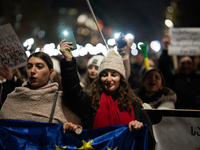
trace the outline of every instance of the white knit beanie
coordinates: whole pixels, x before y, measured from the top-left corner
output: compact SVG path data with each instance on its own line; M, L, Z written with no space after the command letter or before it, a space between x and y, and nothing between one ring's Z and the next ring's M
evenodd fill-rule
M109 52L108 51L107 57L104 58L101 63L98 70L98 77L102 71L106 69L109 69L114 70L121 74L124 78L126 78L125 73L125 68L123 62L123 60L120 55L119 55L113 50Z
M88 62L87 64L87 68L89 65L94 65L99 67L99 66L101 62L104 58L104 56L100 55L96 55L92 57L91 57Z

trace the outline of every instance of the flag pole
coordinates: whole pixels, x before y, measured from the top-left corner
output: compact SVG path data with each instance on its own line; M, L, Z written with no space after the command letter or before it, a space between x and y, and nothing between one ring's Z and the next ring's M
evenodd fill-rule
M90 4L89 0L86 0L87 3L90 10L92 14L96 24L101 36L104 43L107 49L108 50L109 50L108 46L103 35L99 26L96 18L92 8Z

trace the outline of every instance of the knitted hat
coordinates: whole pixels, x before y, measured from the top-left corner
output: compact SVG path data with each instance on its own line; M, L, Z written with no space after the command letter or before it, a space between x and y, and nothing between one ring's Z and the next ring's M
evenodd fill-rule
M100 55L96 55L92 57L91 57L88 62L87 64L87 68L89 65L94 65L99 67L99 66L101 62L104 58L104 56Z
M108 51L107 57L104 58L101 63L98 70L98 76L100 76L100 74L103 70L108 69L114 70L121 74L124 78L126 78L125 73L125 68L123 63L123 59L113 50L109 52Z
M156 71L160 74L162 81L162 85L165 85L165 81L164 77L162 73L159 69L155 68L147 70L145 74L144 74L142 79L144 83L144 81L145 79L148 74L152 71Z

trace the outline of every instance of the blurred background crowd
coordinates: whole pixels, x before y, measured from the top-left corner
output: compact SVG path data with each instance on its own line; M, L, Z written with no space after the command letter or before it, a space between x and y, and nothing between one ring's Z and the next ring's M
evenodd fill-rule
M22 0L9 0L0 2L0 25L10 23L14 29L25 49L27 56L34 52L42 51L48 53L52 58L54 63L55 75L54 81L60 82L60 71L59 62L62 57L59 51L59 42L61 41L63 32L67 30L73 30L77 45L77 49L73 51L73 55L77 60L77 66L80 77L82 79L86 73L88 61L93 55L100 54L105 56L107 51L89 8L86 1L82 0L30 0L26 1ZM148 43L148 53L150 66L159 67L159 59L165 47L163 44L163 39L170 28L177 27L200 27L198 4L198 0L142 0L138 1L134 0L128 0L124 1L118 0L113 1L109 0L90 0L90 3L96 16L100 28L109 47L118 50L115 42L116 34L120 32L124 33L126 40L131 43L129 52L131 72L132 77L134 81L130 80L131 86L134 89L139 87L135 81L138 81L141 76L142 71L145 67L144 61L144 57L139 46L141 43ZM200 70L200 61L199 56L194 56L194 68L196 73L199 74ZM25 67L19 68L20 79L26 80L27 76L26 77ZM171 73L175 73L179 70L172 65ZM62 85L60 85L60 89L62 89Z

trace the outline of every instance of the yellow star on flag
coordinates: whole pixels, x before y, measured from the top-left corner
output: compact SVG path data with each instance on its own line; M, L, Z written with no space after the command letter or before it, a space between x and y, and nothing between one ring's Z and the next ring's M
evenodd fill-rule
M56 150L62 150L66 149L66 146L62 147L64 148L59 148L56 144Z
M193 149L200 150L200 147L196 148Z
M83 146L77 149L81 150L85 150L94 149L91 145L93 141L94 140L89 141L88 143L83 140L82 139L83 143Z
M108 146L107 149L107 150L111 150ZM113 149L113 150L117 150L117 147Z

